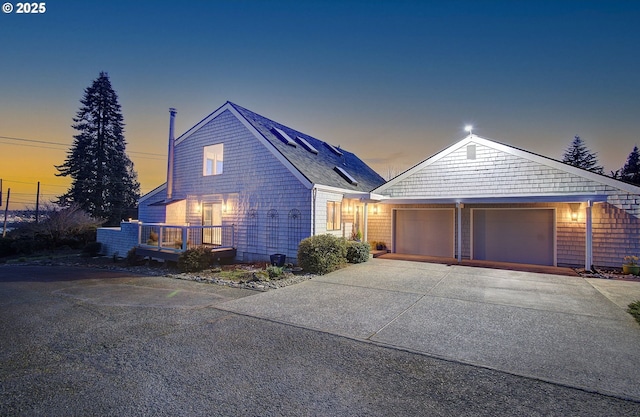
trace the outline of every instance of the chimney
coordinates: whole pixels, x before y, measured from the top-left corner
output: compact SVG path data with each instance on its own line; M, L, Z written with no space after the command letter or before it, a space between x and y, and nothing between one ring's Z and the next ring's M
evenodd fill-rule
M167 173L167 180L166 184L167 188L166 200L169 201L172 199L173 189L173 180L174 158L175 138L174 133L174 129L175 117L177 112L175 108L169 108L170 115L169 136L168 150Z

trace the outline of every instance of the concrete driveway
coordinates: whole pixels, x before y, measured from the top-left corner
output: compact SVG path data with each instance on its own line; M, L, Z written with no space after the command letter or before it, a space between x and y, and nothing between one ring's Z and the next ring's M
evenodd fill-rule
M297 285L219 304L216 308L356 339L568 386L640 401L640 327L625 310L628 303L640 299L640 283L444 265L392 260L374 259Z

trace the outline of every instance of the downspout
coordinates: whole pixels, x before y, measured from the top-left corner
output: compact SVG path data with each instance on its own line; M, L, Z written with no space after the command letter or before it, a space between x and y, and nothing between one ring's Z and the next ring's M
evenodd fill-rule
M168 202L172 199L173 189L173 182L174 160L174 156L175 140L174 131L175 117L177 112L175 108L169 108L170 116L169 136L168 151L167 169L166 194L166 198Z
M316 206L317 188L314 186L312 190L312 225L311 236L315 236L316 234Z

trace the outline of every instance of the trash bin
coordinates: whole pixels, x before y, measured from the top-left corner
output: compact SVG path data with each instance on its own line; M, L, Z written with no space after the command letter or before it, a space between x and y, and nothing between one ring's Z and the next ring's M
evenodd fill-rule
M285 263L286 259L286 255L282 254L272 254L274 255L270 255L270 257L271 265L274 266L283 267Z

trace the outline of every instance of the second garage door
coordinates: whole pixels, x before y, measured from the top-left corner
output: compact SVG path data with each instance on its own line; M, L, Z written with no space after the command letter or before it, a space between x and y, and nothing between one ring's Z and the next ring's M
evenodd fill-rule
M399 253L443 257L454 257L454 210L450 209L397 209L394 215L394 252Z
M555 265L555 235L554 231L555 213L554 209L473 209L472 214L472 255L472 259L544 265Z

